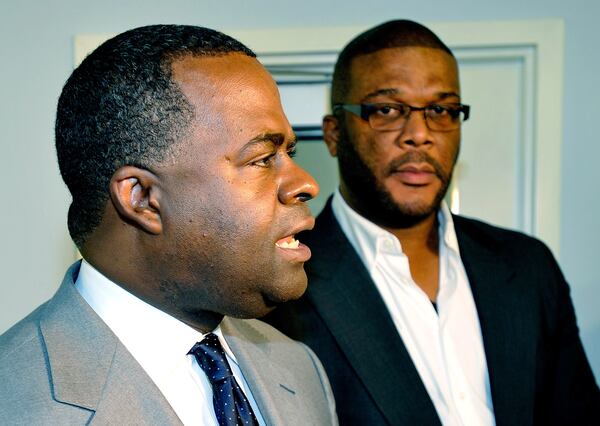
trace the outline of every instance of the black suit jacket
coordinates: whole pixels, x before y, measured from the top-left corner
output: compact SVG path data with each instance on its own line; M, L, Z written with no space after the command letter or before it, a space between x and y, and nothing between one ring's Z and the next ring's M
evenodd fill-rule
M468 276L480 321L490 380L492 398L497 425L599 424L600 394L581 344L568 286L550 251L542 242L519 233L498 228L473 220L455 216L454 221L462 259ZM440 425L440 420L414 365L369 274L334 218L330 199L311 232L298 237L312 249L313 256L306 266L309 282L308 290L300 300L278 307L266 320L293 338L307 343L323 362L333 388L341 425Z

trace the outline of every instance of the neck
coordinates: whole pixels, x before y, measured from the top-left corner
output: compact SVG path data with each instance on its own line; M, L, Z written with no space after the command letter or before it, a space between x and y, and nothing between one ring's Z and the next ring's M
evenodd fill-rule
M183 317L175 317L202 334L206 334L213 331L220 324L224 317L222 314L215 313L206 311L203 311L201 315L199 314L194 314L186 315Z
M80 251L86 261L107 278L138 298L182 322L203 334L213 331L221 322L225 315L201 309L194 310L182 309L187 304L181 302L181 296L175 290L160 283L160 271L147 271L143 266L152 264L150 260L142 261L131 257L132 250L127 255L119 256L107 256L104 251L96 251L88 246ZM111 253L116 254L114 247Z
M389 232L396 236L401 243L404 251L410 259L411 252L425 251L437 254L439 249L439 238L438 227L437 212L433 212L430 216L419 222L409 227L401 228L391 228L383 227Z
M208 310L210 306L206 297L199 296L183 290L195 287L190 285L180 285L180 283L189 283L189 278L185 271L178 270L171 265L160 260L164 257L164 249L154 240L158 237L148 235L133 226L124 226L121 218L109 205L100 224L88 238L80 250L86 261L107 278L138 298L204 334L215 329L225 315ZM203 283L195 283L200 288Z
M395 229L386 229L400 240L403 251L407 256L412 277L415 282L434 303L436 301L439 288L439 238L437 214L434 212L424 220L410 227Z

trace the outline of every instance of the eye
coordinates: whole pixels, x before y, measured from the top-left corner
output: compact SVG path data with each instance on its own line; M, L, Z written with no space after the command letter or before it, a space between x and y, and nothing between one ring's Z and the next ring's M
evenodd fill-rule
M383 118L394 118L403 115L404 110L405 106L401 104L373 104L372 107L371 114Z
M428 110L431 116L440 116L445 115L448 111L446 106L436 104L432 104L427 107Z
M297 148L295 144L288 147L287 154L290 158L294 158L296 156L297 152Z
M271 167L275 160L276 154L277 153L273 153L266 156L260 158L249 163L252 166L261 167L266 168Z
M437 104L433 104L429 106L428 105L427 109L429 116L433 118L450 118L454 120L458 118L461 112L461 107L458 105L449 105Z

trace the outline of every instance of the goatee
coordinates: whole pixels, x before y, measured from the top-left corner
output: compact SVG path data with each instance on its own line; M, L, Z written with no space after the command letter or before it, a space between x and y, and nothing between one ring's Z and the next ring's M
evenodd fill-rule
M362 216L382 227L396 229L412 227L429 217L438 210L450 184L452 176L452 170L446 173L440 163L425 152L418 150L410 150L391 161L384 169L384 177L389 176L406 163L427 163L432 167L441 184L432 203L425 206L413 206L395 201L390 193L377 179L369 167L361 157L354 146L342 131L337 153L341 178L349 192L350 200L347 200L351 206L355 210Z

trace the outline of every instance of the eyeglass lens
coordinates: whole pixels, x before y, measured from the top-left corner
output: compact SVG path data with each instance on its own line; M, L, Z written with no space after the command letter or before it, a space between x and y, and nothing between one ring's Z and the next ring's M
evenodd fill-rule
M403 104L390 105L380 104L382 105L373 104L368 106L367 115L371 127L376 130L397 130L403 127L413 111L416 112L423 111L426 122L430 130L447 131L459 128L464 116L461 107L456 105L438 105L436 104L425 107L413 107Z

